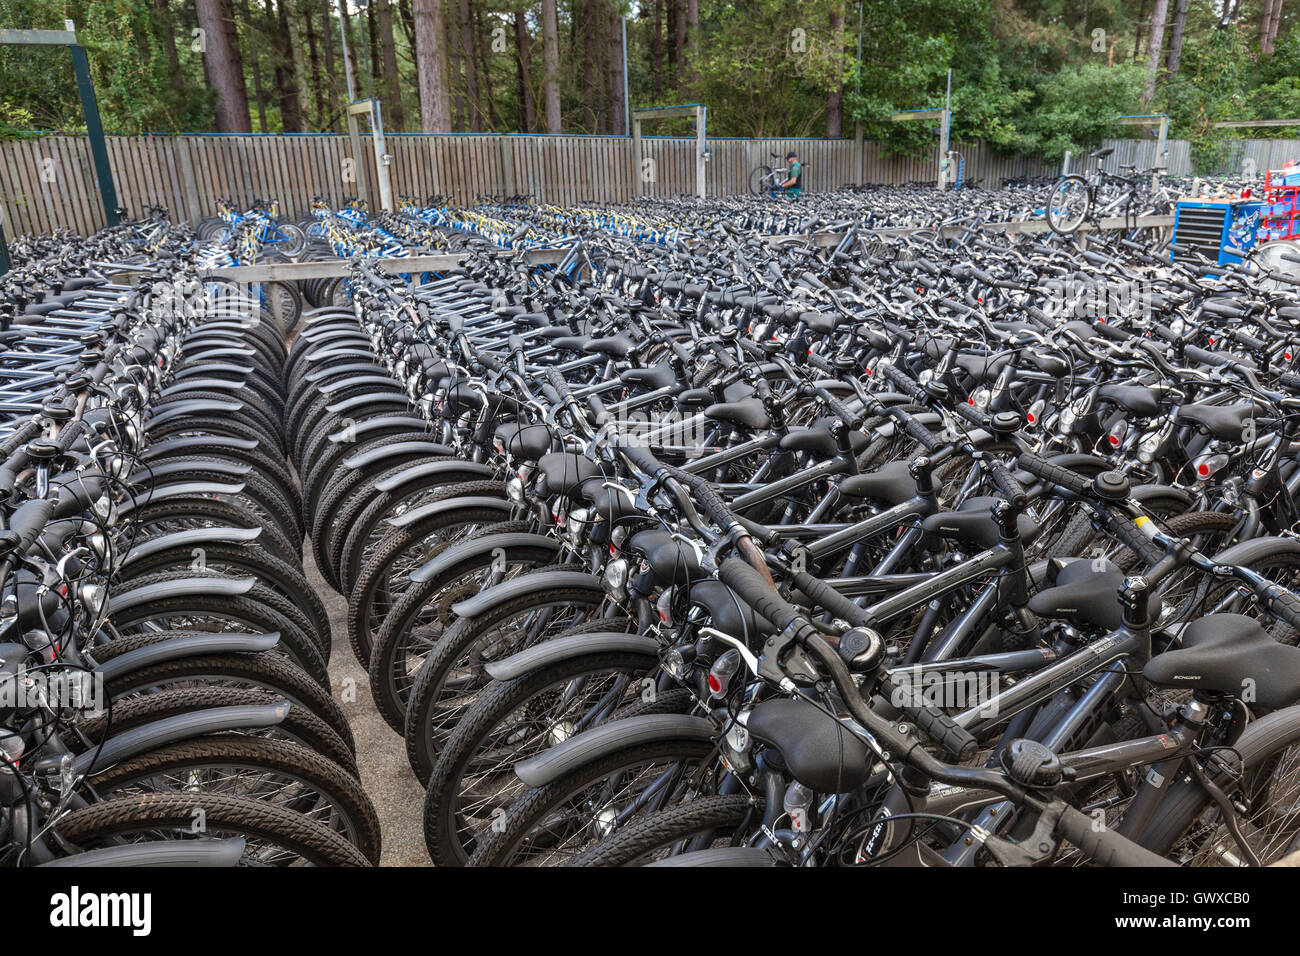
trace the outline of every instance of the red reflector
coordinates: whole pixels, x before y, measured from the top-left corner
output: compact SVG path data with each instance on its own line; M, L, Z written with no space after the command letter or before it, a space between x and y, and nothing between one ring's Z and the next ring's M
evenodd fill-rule
M1210 345L1214 345L1216 340L1212 337L1209 338L1209 343Z
M722 686L721 682L714 674L710 673L708 676L707 681L710 691L714 694L719 694L722 690Z
M975 404L975 401L973 397L972 397L968 399L968 404L972 406L976 405Z
M1109 441L1112 446L1119 446L1120 440L1118 436L1114 435L1109 435Z
M1284 353L1284 359L1288 361L1292 361L1292 353L1288 351Z
M1027 413L1026 417L1029 424L1034 424L1036 421L1036 416L1032 413Z
M1198 466L1198 474L1202 477L1207 477L1210 473L1210 467L1206 464L1202 464Z

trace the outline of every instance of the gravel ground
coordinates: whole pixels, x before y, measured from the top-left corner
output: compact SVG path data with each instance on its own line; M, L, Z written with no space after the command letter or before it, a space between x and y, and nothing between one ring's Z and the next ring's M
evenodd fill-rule
M348 642L346 621L347 601L330 588L321 576L308 549L304 561L307 578L323 599L330 618L333 642L329 671L333 690L349 720L356 741L358 769L362 783L375 806L381 823L383 843L381 866L431 866L424 843L422 815L424 792L409 767L402 738L392 730L378 713L371 696L366 670L359 665Z

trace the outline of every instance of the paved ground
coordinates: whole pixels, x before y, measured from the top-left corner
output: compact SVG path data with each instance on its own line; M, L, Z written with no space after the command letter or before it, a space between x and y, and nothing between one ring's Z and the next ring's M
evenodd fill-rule
M402 738L379 716L371 697L367 674L354 657L347 638L345 599L331 589L320 575L308 548L303 560L308 580L322 597L330 616L333 644L329 672L333 689L349 719L356 742L358 767L361 780L376 808L381 822L383 843L381 866L431 866L423 840L422 815L424 792L409 767Z

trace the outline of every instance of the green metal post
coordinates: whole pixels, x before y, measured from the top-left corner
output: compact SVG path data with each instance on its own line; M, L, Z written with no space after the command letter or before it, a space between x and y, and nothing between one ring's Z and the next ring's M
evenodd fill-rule
M69 47L72 58L77 86L81 101L101 196L107 221L110 226L119 224L118 202L109 162L98 106L90 74L88 60L84 47L72 43Z

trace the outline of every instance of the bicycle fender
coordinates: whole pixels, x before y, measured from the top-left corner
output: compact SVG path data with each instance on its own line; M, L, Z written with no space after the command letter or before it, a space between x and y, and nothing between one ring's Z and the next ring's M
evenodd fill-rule
M391 459L424 455L441 457L454 455L454 450L442 444L428 440L410 440L401 442L397 442L370 449L344 459L343 463L345 467L352 469L364 468L387 461Z
M529 787L542 787L582 766L624 749L648 743L670 740L711 741L718 734L714 724L705 718L675 714L659 714L638 716L606 723L576 735L560 744L515 765L516 776Z
M146 429L178 417L204 413L219 415L230 415L243 409L243 403L235 401L226 402L213 399L187 399L171 403L163 410L146 420Z
M233 544L247 544L255 540L263 532L260 527L247 528L225 527L209 527L183 530L148 538L139 543L128 552L122 560L120 567L124 568L133 561L175 548L188 548L210 543Z
M247 844L242 837L222 839L165 840L133 845L107 847L83 852L38 864L44 867L180 867L187 868L210 867L232 867L238 865Z
M540 548L559 554L560 544L556 539L538 534L521 534L501 533L462 541L445 550L409 574L409 579L417 583L423 583L447 571L463 561L484 555L490 555L499 548L504 553L513 548Z
M344 400L326 405L325 410L331 414L343 414L356 408L381 403L394 403L404 408L409 408L411 404L405 394L395 389L387 392L378 390L357 395Z
M1237 543L1212 558L1216 564L1249 566L1253 562L1268 556L1281 553L1300 554L1300 539L1286 537L1264 536Z
M545 666L588 654L612 652L642 654L652 666L658 662L659 643L656 639L636 634L613 632L599 632L570 635L551 639L486 665L484 670L495 680L505 681L519 677Z
M328 440L335 444L359 442L368 434L388 428L402 427L421 434L432 434L429 430L429 423L422 419L410 416L396 415L384 415L352 423L328 435Z
M144 504L194 494L237 494L245 488L242 482L230 483L208 482L182 482L174 484L159 486L122 502L119 506L119 515L128 515Z
M258 448L261 443L257 440L210 434L194 436L180 436L169 438L152 445L141 453L141 457L147 460L161 458L173 453L189 453L189 449L198 448L202 449L217 448L236 450L253 450Z
M186 739L231 730L272 727L283 722L292 705L283 699L275 703L260 705L238 705L203 709L154 721L108 738L100 745L73 759L74 771L79 775L91 775L138 754Z
M473 480L477 478L492 478L496 476L496 470L481 463L457 460L453 461L427 462L409 467L396 474L375 483L376 491L388 492L420 478L461 473L466 476L463 480Z
M213 471L239 479L247 475L252 471L253 466L222 459L214 459L200 464L192 461L172 461L152 466L147 469L142 469L127 477L127 483L137 488L143 482L151 482L159 478L178 473L188 473L200 468L205 471Z
M108 607L109 616L119 613L152 601L181 596L215 595L220 596L238 596L249 592L256 582L256 578L250 576L237 578L205 577L187 577L151 583L142 587L118 591L110 596Z
M504 515L509 515L514 504L504 497L494 498L483 496L471 496L451 498L431 503L409 511L397 517L386 520L389 525L396 528L403 528L427 517L468 508L494 508L501 511Z
M117 655L95 669L107 682L137 670L174 660L210 654L245 653L257 653L273 649L279 642L279 632L261 634L220 632L195 632L163 640Z
M527 595L542 594L560 588L580 588L604 595L603 578L587 572L559 569L545 569L532 574L525 574L493 586L474 596L453 604L451 609L458 617L471 617L483 612L496 603Z

